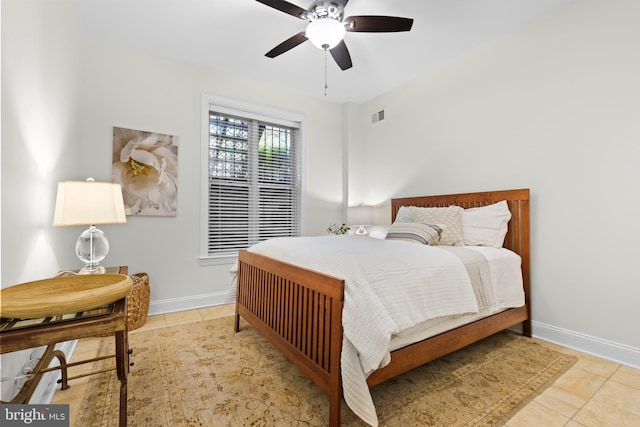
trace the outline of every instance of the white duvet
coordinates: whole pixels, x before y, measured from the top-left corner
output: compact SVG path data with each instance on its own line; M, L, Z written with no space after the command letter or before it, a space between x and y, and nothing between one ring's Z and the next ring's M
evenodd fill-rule
M344 338L341 362L344 398L352 411L372 426L377 426L377 416L366 381L367 376L374 370L386 365L390 359L390 345L392 337L430 319L478 312L478 306L470 280L464 265L453 253L434 247L405 242L344 235L338 236L284 238L269 239L254 246L249 251L345 279L345 299L343 313Z

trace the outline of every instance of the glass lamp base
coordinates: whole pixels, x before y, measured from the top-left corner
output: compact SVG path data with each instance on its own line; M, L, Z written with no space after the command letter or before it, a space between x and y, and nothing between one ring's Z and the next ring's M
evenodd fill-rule
M105 274L106 270L102 265L98 264L96 265L86 265L81 269L79 270L78 274Z
M76 243L76 256L86 265L78 272L81 274L105 274L105 268L99 264L106 256L109 250L109 243L104 233L92 225L80 235Z

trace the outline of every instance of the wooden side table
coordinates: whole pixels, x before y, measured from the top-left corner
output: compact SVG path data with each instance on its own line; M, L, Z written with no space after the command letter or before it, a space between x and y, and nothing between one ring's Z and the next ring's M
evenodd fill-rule
M115 356L117 376L120 382L119 427L127 427L127 378L129 371L129 356L127 314L127 301L124 297L108 306L68 315L49 317L38 319L0 319L0 354L12 352L42 346L48 346L44 354L32 373L33 377L27 381L16 397L10 403L27 403L34 391L43 374L52 370L60 369L62 373L62 388L68 388L67 381L67 367L96 361L103 358L96 358L82 361L71 364L67 364L65 356L60 350L55 350L55 345L59 342L97 336L113 336L115 340ZM49 363L55 356L60 362L60 366L48 368Z

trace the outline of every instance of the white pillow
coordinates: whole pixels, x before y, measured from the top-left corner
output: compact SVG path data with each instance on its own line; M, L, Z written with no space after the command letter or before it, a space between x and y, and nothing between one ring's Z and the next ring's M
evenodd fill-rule
M440 238L442 231L440 227L433 225L400 221L402 222L394 222L389 229L385 238L395 240L403 240L428 245L435 245Z
M462 225L461 216L463 208L456 206L451 206L443 208L423 208L411 206L410 208L414 222L418 222L424 224L433 224L443 229L440 241L436 244L446 246L464 246L464 239L462 231Z
M462 222L464 241L466 245L475 246L489 246L499 248L503 246L508 227L508 223L511 218L511 213L505 200L500 202L481 207L464 209L462 213Z
M406 206L401 206L398 211L396 215L395 221L398 222L412 222L413 220L412 214L410 208Z

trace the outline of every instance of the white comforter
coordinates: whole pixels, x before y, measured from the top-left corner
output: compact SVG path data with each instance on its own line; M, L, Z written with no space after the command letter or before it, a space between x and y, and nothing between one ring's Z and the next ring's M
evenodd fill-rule
M367 376L374 370L386 365L390 359L390 343L392 336L427 320L449 315L478 313L478 307L472 286L463 263L452 253L433 247L400 241L383 240L349 235L339 236L277 238L262 242L252 247L250 251L345 279L345 300L343 312L344 339L341 362L344 398L350 408L367 423L377 427L377 416L366 381Z

